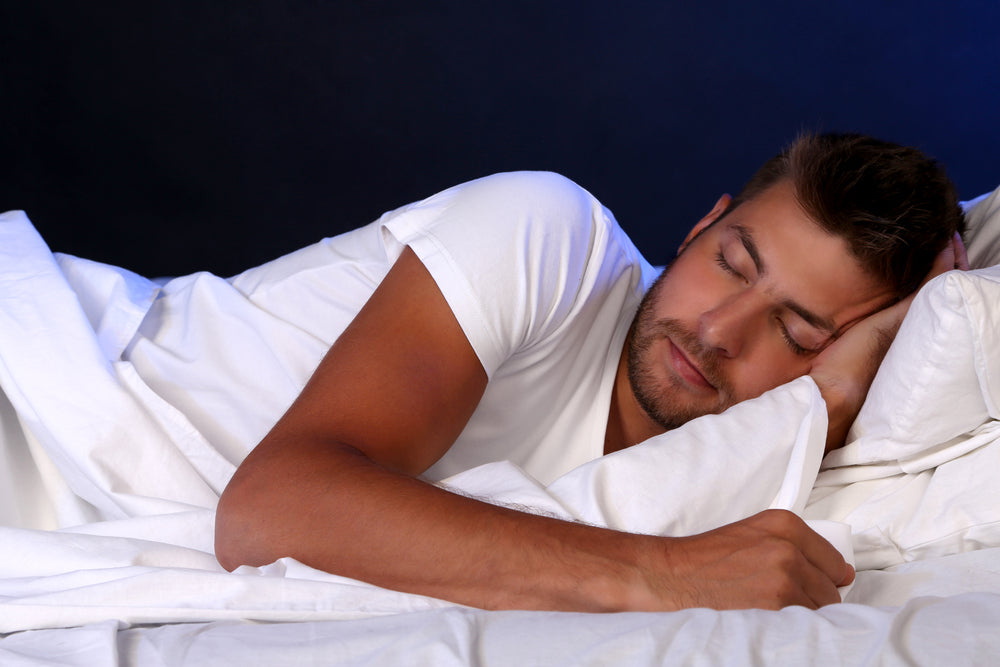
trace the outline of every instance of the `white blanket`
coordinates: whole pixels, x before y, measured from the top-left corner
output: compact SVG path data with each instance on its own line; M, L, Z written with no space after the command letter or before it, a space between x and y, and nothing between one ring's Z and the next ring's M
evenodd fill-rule
M571 519L640 532L681 535L699 532L770 507L787 507L812 519L841 521L852 526L860 574L844 605L804 615L803 610L598 616L479 612L322 573L287 558L262 568L223 572L212 555L214 505L234 467L176 410L148 389L120 356L158 287L127 271L49 252L23 214L0 215L0 381L6 400L0 402L0 524L0 633L16 633L0 641L0 655L44 655L52 640L24 631L49 628L93 658L116 632L132 654L191 640L177 623L197 623L200 634L241 638L222 642L234 657L257 630L228 621L298 621L269 645L287 649L291 638L319 631L302 623L363 622L369 640L390 633L416 641L420 628L462 626L433 636L422 645L428 656L449 640L466 650L489 634L497 660L575 646L581 636L605 637L594 659L632 633L647 633L653 621L663 628L662 639L642 651L689 651L714 638L739 662L749 662L806 627L818 640L801 643L802 656L849 636L885 637L886 627L905 622L912 628L887 644L887 651L911 651L935 628L967 623L963 657L1000 648L983 626L1000 618L1000 508L991 484L998 457L996 347L972 344L973 364L962 364L961 405L935 412L938 442L893 441L909 424L880 431L878 413L901 393L891 383L901 381L909 397L913 381L892 362L876 381L875 401L856 426L854 444L827 460L814 490L826 424L825 410L814 383L805 377L747 403L582 467L544 488L510 464L494 464L445 480L456 491ZM996 270L972 276L940 279L914 307L913 321L938 308L937 294L958 314L945 342L966 326L973 342L996 329L994 319L981 325L974 297L998 282ZM903 346L934 338L916 324L899 335ZM360 629L339 625L322 627L331 637L357 635ZM359 660L378 645L367 639L351 648ZM958 415L965 421L948 430L938 422ZM909 412L918 420L928 405L915 404ZM927 392L926 402L938 407L941 394ZM999 300L994 292L981 298L984 307ZM159 633L142 627L138 624L166 624ZM943 601L921 601L922 595L949 596ZM894 611L878 611L867 606L890 605ZM845 647L831 656L852 656ZM575 626L582 634L559 634Z

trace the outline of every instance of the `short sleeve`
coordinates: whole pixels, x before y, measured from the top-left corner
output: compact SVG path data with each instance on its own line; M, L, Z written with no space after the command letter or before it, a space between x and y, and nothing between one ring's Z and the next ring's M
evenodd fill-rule
M427 199L388 213L380 221L384 231L400 244L411 247L434 278L489 376L514 352L554 334L582 300L593 298L601 283L598 277L610 254L611 262L625 267L637 264L638 253L616 238L623 235L609 212L588 192L563 176L547 172L513 172L494 175L451 188Z

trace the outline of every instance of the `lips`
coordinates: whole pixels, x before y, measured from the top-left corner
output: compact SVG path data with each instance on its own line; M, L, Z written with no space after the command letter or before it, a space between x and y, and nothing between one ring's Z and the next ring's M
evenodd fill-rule
M709 390L714 389L714 385L705 377L697 366L693 363L682 349L676 345L673 341L669 341L670 346L669 355L674 369L678 375L690 385L695 387Z

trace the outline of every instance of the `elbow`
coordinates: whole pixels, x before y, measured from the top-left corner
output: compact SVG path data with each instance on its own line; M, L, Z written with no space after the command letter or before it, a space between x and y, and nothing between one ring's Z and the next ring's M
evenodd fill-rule
M264 516L254 508L253 495L243 484L234 479L224 491L220 499L216 510L214 544L216 559L225 570L231 571L242 565L259 566L275 560L261 553L263 525Z
M255 449L240 466L218 500L215 523L215 556L221 566L230 571L243 565L254 567L266 565L284 557L293 557L305 563L327 562L329 547L321 536L323 532L339 525L337 517L347 517L344 507L356 497L350 479L360 460L356 450L334 447L307 439L282 442L281 446Z
M227 570L231 571L243 564L246 559L243 555L239 537L243 532L236 527L243 523L242 518L229 497L228 498L228 487L220 499L216 512L214 542L215 556L221 566Z

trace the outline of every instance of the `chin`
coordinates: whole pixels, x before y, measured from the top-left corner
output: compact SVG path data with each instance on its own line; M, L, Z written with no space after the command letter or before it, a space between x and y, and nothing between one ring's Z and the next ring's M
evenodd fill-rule
M641 381L632 385L632 390L636 400L650 419L665 430L671 430L679 427L692 420L705 415L719 413L730 406L716 402L706 404L704 400L686 400L682 397L685 392L683 387L671 386L672 383L656 383L655 387Z

